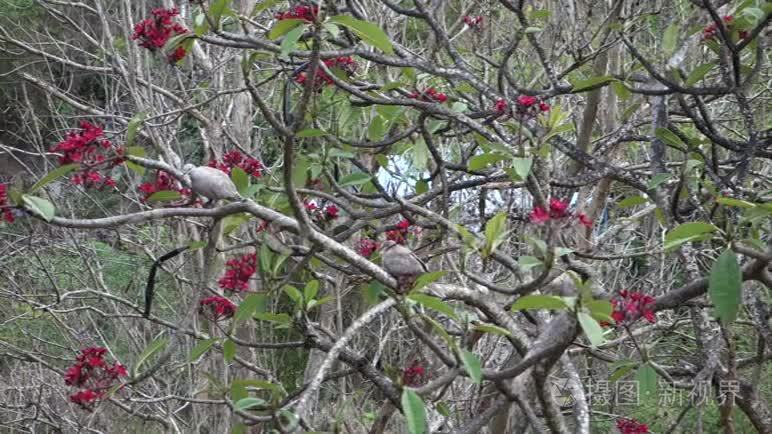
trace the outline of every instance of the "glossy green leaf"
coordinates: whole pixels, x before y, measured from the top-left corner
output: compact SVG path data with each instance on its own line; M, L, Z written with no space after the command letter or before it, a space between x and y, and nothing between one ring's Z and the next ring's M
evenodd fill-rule
M484 153L482 154L473 156L469 160L467 164L468 170L473 171L478 171L486 168L494 164L507 159L507 156L499 154L493 153Z
M239 213L226 216L222 221L223 234L228 235L237 229L243 224L248 221L252 219L252 214Z
M343 187L348 186L359 185L364 184L368 182L372 179L372 175L362 172L356 172L341 178L339 182L339 186Z
M161 336L152 341L143 351L138 357L136 361L132 367L132 377L136 377L140 369L152 356L161 351L168 345L169 341L166 337Z
M655 132L655 136L663 142L670 145L683 150L687 148L687 146L681 139L681 138L667 128L656 128Z
M304 290L303 297L306 302L313 300L316 296L320 287L320 284L318 280L311 280L305 285Z
M291 323L291 319L289 315L284 313L258 312L253 316L258 320L278 323L280 324L287 325Z
M23 194L22 197L24 208L30 211L49 222L55 217L55 206L49 201L40 197Z
M381 295L386 293L386 287L377 280L372 280L368 285L363 287L363 296L365 300L369 305L373 305L379 302Z
M647 186L648 190L653 190L670 179L672 175L669 173L658 173L652 177Z
M438 280L447 273L444 271L437 271L425 273L419 276L416 280L416 282L413 288L414 291L418 290Z
M525 180L529 174L531 170L533 159L529 157L530 158L523 158L517 157L512 159L512 167L515 173L519 178L521 180Z
M622 378L636 368L637 364L633 362L627 362L616 367L612 367L613 371L611 375L609 376L608 381L612 383Z
M53 170L47 174L39 180L29 189L29 193L33 193L44 186L57 179L67 175L68 174L80 166L77 164L68 164L59 167Z
M707 234L711 234L719 229L711 224L703 222L689 222L680 225L667 233L665 237L664 246L666 250L673 248L682 244L688 242L704 238Z
M137 134L139 130L143 124L147 116L147 112L139 112L135 114L129 122L127 127L127 131L125 143L125 146L133 146Z
M617 208L623 209L645 204L648 203L648 199L643 196L638 195L634 196L631 196L624 199L617 204Z
M291 31L297 27L302 25L306 23L306 21L299 19L284 19L276 22L269 32L268 39L275 40Z
M469 375L473 382L480 385L482 381L482 371L480 359L472 352L464 350L460 354L463 365L466 371Z
M266 401L262 399L254 397L248 397L238 400L233 406L238 410L244 411L252 408L262 406L266 404Z
M618 81L614 81L611 85L615 93L620 100L625 101L629 100L633 93L627 88L623 82Z
M236 353L236 344L232 340L228 339L222 345L223 356L226 362L232 361L235 357Z
M254 16L278 4L283 2L285 0L265 0L257 3L255 5L251 15Z
M578 312L578 320L585 334L588 338L592 346L595 347L605 342L602 328L598 322L592 316L585 312Z
M248 174L240 167L237 166L232 168L231 173L231 179L236 187L239 193L243 196L245 196L250 186L250 178Z
M280 57L286 57L294 50L297 43L300 38L305 30L305 26L297 26L288 32L282 42L280 46Z
M423 434L426 430L426 412L424 403L418 394L409 388L405 388L402 393L401 402L404 414L407 422L409 434Z
M686 80L685 84L688 86L692 86L696 84L703 79L705 75L713 69L717 65L713 62L698 65L689 75Z
M512 306L511 310L514 312L516 311L530 309L547 309L564 310L570 308L563 298L556 296L535 294L519 297Z
M318 137L323 136L327 134L326 132L320 129L312 128L308 128L310 129L306 129L299 131L296 135L296 137L308 138L313 137Z
M500 244L504 241L504 237L506 233L507 213L505 212L500 212L488 221L485 226L485 234L488 253L494 252Z
M474 326L474 330L485 333L491 333L503 336L511 336L511 332L505 328L492 324L482 323L484 324L479 324Z
M657 389L657 374L653 367L648 364L641 365L637 372L636 379L638 383L640 396L644 399L649 396L655 396Z
M147 199L147 201L169 201L178 200L181 198L181 194L179 192L171 190L161 190L163 191L158 191L150 195Z
M416 183L415 187L415 191L417 195L423 194L429 190L429 186L427 182L423 180L418 180Z
M205 339L199 342L195 345L191 351L189 358L190 361L193 362L197 361L201 356L211 349L212 346L217 342L218 338L208 338L210 339Z
M188 245L188 250L197 250L205 247L209 244L208 243L207 241L193 241L195 242L190 242Z
M719 256L711 269L709 278L708 295L715 308L716 316L723 324L730 324L736 320L739 309L742 302L742 273L735 254L731 249L727 249Z
M393 54L393 47L387 35L380 27L373 23L367 21L359 20L347 15L338 15L330 18L327 22L338 24L347 27L366 43L375 47L387 54Z
M720 197L716 199L716 202L722 205L727 206L742 208L748 209L755 208L756 204L742 200L732 198L724 197Z
M663 35L662 44L662 48L665 54L668 55L672 54L675 50L677 45L678 40L679 26L676 22L667 27Z
M520 256L518 259L518 264L524 271L528 271L532 268L539 266L543 266L543 262L537 258L533 256Z
M302 303L303 298L302 294L298 289L293 286L289 285L285 285L282 287L282 291L287 294L290 299L297 305Z
M574 82L573 85L572 92L578 92L601 85L605 85L616 80L616 78L609 76L598 76L587 79Z
M457 320L458 317L453 307L448 304L439 298L430 295L417 293L412 293L407 298L414 301L427 308L437 311Z
M209 8L209 12L214 23L216 28L219 28L220 19L227 9L232 0L214 0L211 4Z
M234 317L234 322L242 321L253 317L256 312L264 312L267 304L267 298L265 294L249 294L239 305L237 311Z

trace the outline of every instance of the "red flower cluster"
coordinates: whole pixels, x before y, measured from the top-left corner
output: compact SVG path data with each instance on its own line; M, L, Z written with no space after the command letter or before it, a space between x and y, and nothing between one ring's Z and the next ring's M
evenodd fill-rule
M71 386L82 388L78 392L70 396L70 401L77 404L87 410L91 410L96 402L103 397L106 391L111 388L116 380L120 377L128 376L124 366L117 362L111 365L104 360L107 349L99 347L90 347L81 350L74 365L67 369L64 376L65 384Z
M335 219L339 216L339 208L333 204L329 204L321 206L317 205L315 201L305 201L304 206L311 219L318 224L322 224Z
M553 219L558 220L570 216L571 214L568 210L568 203L555 198L551 198L549 204L549 211L540 206L535 206L529 215L530 221L535 224L543 224ZM580 213L576 216L580 224L591 229L594 223L584 213Z
M482 30L483 20L483 16L474 16L476 17L468 16L464 16L463 18L463 22L468 26L476 31L480 31Z
M152 51L162 48L168 41L171 37L182 34L187 33L188 29L172 20L179 14L177 8L167 9L157 8L152 10L153 17L145 19L135 25L134 32L131 37L132 40L140 40L139 45ZM179 52L179 48L170 55L170 59L175 58L179 60L184 57L185 49Z
M222 289L236 292L247 291L250 277L257 271L257 258L255 253L251 253L243 256L237 259L231 259L226 262L227 269L224 276L217 282Z
M309 22L313 22L318 14L319 10L318 6L311 6L299 5L294 7L287 11L275 14L274 17L279 20L292 19L298 19L303 20Z
M0 184L0 212L2 215L2 220L4 220L9 224L14 222L14 216L10 208L10 204L8 202L7 189L7 185L3 184Z
M262 172L265 168L259 160L243 154L237 150L232 150L223 155L222 161L214 160L209 161L208 166L219 169L230 176L233 167L238 167L245 171L248 174L258 178L262 176Z
M379 249L380 245L379 243L371 239L367 238L362 238L357 242L356 247L357 252L362 256L368 258L377 250Z
M103 128L83 120L80 124L80 131L69 133L64 140L52 147L50 151L64 154L58 158L60 165L79 164L80 168L70 179L73 184L88 187L103 188L104 186L115 187L116 183L111 177L100 174L98 170L104 169L108 171L125 161L125 152L123 148L114 146L109 140L102 138L104 133Z
M427 102L431 102L444 103L449 99L445 93L438 92L435 88L431 87L420 92L416 91L412 92L408 97L410 98L419 100Z
M426 374L425 369L421 362L415 359L408 367L403 370L402 377L402 384L405 386L414 387L423 385L426 381Z
M168 62L172 64L176 63L183 59L186 55L187 53L186 49L182 46L178 46L175 50L168 55Z
M506 100L502 99L497 99L494 105L494 111L500 114L503 114L507 112L509 108L507 103Z
M617 420L616 426L621 434L645 434L650 432L647 425L638 422L632 419L621 418Z
M617 297L612 298L611 301L613 308L612 317L618 325L632 323L642 317L651 323L655 322L656 318L652 309L655 299L651 296L636 292L621 290Z
M153 194L159 191L176 191L183 197L191 195L191 190L187 188L182 187L178 180L165 171L161 170L157 170L156 174L156 178L154 182L150 182L142 183L137 189L145 195L141 200L144 202Z
M356 72L358 65L356 61L351 56L343 56L324 60L323 62L328 69L339 68L345 72L349 76ZM326 86L330 86L334 84L332 77L320 68L317 68L315 72L314 87L319 90ZM301 85L305 84L308 79L306 72L299 72L294 78L295 82Z
M209 320L214 322L231 317L235 314L236 309L236 305L226 298L219 296L213 296L211 297L205 298L200 301L200 311L203 316Z
M536 115L536 108L540 112L548 112L551 107L546 103L533 96L521 95L516 99L517 106L517 110L518 114L525 115Z
M397 229L386 231L386 238L399 244L405 244L411 223L407 219L403 219L396 225Z
M716 23L712 23L704 28L702 34L702 41L710 40L714 39L718 32L718 27ZM727 15L722 18L724 24L730 31L733 24L734 19L732 15ZM748 39L750 35L748 31L742 30L738 32L738 37L741 39Z

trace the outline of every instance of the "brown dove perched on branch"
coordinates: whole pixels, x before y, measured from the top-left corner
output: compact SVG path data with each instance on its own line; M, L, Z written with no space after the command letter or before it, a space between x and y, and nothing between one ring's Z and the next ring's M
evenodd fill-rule
M390 240L384 242L381 249L382 265L387 272L396 278L399 286L399 292L402 293L410 289L413 285L417 277L428 271L426 265L409 249Z

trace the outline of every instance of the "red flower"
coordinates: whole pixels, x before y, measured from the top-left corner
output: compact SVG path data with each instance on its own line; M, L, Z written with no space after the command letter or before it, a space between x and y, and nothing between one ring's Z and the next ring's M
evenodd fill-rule
M173 64L178 62L183 59L186 55L187 53L185 48L181 46L179 46L171 53L170 53L168 58L169 62Z
M425 369L421 362L415 359L408 367L403 370L402 377L402 384L406 386L413 387L419 386L424 384L426 380L426 374Z
M65 378L65 384L68 385L80 386L87 378L84 374L81 364L75 364L66 370L64 378Z
M258 160L250 156L242 154L239 150L231 150L223 155L222 161L214 160L209 161L208 166L217 168L230 176L233 167L239 167L251 176L258 178L262 176L262 172L264 168L263 164Z
M589 217L582 213L580 213L577 217L581 225L582 225L588 228L592 228L593 226L593 222Z
M226 262L227 269L224 276L218 282L220 288L236 292L247 291L250 277L257 271L257 259L255 253L251 253L243 256L237 259L232 259Z
M337 206L333 205L329 205L325 208L324 213L325 211L325 216L329 221L338 217L339 210Z
M567 203L555 198L551 198L549 204L549 213L551 218L562 218L568 215L567 211L568 207Z
M703 29L702 36L702 41L710 40L714 39L718 31L718 26L716 23L712 23ZM724 25L730 32L734 22L733 16L727 15L722 18ZM737 31L739 39L748 39L750 35L748 31L744 30Z
M387 231L386 234L386 238L399 244L404 244L407 238L411 224L406 218L396 224L396 229Z
M463 22L468 26L471 28L475 29L477 31L482 30L483 18L482 16L474 16L476 17L468 16L464 16L463 18Z
M226 298L218 296L213 296L200 300L200 311L204 317L212 321L220 321L220 320L232 317L235 313L236 309L236 305Z
M617 325L630 324L642 317L651 323L656 322L656 317L652 308L655 301L654 297L637 292L632 292L625 290L621 290L617 297L612 298L611 301L613 308L612 317Z
M640 423L633 419L621 418L617 420L616 425L617 428L621 434L644 434L649 433L648 425Z
M136 24L131 39L140 41L139 45L152 51L162 48L172 36L183 34L189 32L185 27L173 21L173 18L179 14L177 8L168 9L158 8L151 11L153 18L148 18ZM176 56L178 49L172 54Z
M14 222L15 218L10 208L10 204L8 203L7 188L7 184L0 184L0 211L2 214L2 219L10 224Z
M103 397L105 391L113 387L115 380L128 374L124 366L117 362L111 366L105 361L106 349L99 347L90 347L82 349L76 360L75 364L67 369L64 376L65 384L83 389L70 396L70 400L85 409L90 411L94 403Z
M95 402L99 399L101 395L93 390L87 389L78 392L70 396L70 401L82 407L83 409L90 410Z
M494 107L494 111L498 113L504 113L508 110L508 106L507 102L503 99L499 99L495 102Z
M412 92L408 97L412 99L416 99L427 102L433 102L442 103L447 102L448 98L446 94L439 92L434 88L430 87L421 92L417 91Z
M125 161L123 148L116 147L108 140L102 138L104 133L102 128L83 120L80 124L80 131L70 133L60 142L51 148L52 152L62 153L58 158L60 165L76 164L80 166L79 171L70 177L71 184L100 189L106 186L113 186L114 182L110 177L100 174L98 170L109 170Z
M358 66L357 62L351 56L342 56L340 57L327 59L323 61L324 65L329 69L333 69L338 68L344 72L349 76L355 73ZM330 75L321 68L317 68L315 72L314 86L317 90L321 90L323 87L333 85L334 81ZM305 84L308 79L308 76L306 72L299 72L294 78L295 82L301 85Z
M279 20L292 19L300 19L309 22L313 22L318 14L319 7L313 6L298 5L285 12L275 14L274 17Z
M379 247L379 243L373 240L366 238L362 238L357 242L356 249L361 256L369 258Z
M535 224L542 224L550 220L550 215L544 208L540 206L535 206L529 216L530 221Z
M537 98L533 96L523 95L522 95L517 98L517 104L522 108L528 108L532 106L537 103Z
M542 112L547 112L551 109L550 105L544 102L540 102L539 105L539 110Z
M162 170L156 170L156 180L152 183L143 183L138 186L138 190L145 194L141 201L146 202L151 195L159 191L176 191L183 197L189 196L191 193L189 189L183 188L179 181L167 172Z

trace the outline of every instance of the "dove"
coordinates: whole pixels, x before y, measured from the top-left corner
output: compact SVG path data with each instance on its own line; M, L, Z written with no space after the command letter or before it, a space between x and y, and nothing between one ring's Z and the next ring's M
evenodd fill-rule
M426 266L411 250L404 246L400 245L393 241L389 240L383 243L381 250L382 264L386 271L397 279L399 286L399 292L403 292L410 289L418 276L428 271Z
M204 166L195 166L191 164L186 164L183 168L184 173L190 177L191 181L191 187L194 193L208 198L213 202L223 199L243 200L235 185L228 175L222 171L216 168Z

